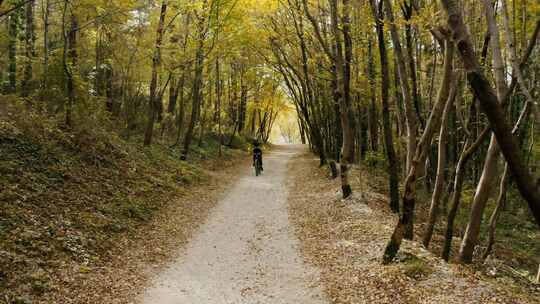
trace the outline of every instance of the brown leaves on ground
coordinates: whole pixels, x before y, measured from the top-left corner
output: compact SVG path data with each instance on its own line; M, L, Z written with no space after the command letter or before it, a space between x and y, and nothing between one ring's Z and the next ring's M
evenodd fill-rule
M236 180L238 169L238 161L234 167L232 160L224 160L220 162L221 169L217 169L218 165L216 160L206 163L207 173L211 175L210 179L192 187L181 196L175 198L146 225L140 227L132 233L121 238L110 254L111 259L77 275L75 271L68 269L65 278L72 278L59 283L62 287L53 297L42 302L51 301L55 303L106 303L110 304L135 303L135 299L142 293L152 275L166 265L170 258L174 258L189 240L192 234L205 219L229 184Z
M116 133L97 125L82 125L69 130L63 130L53 118L19 108L8 107L3 106L0 119L0 303L128 303L137 294L152 271L184 244L215 203L224 186L235 179L239 158L245 153L224 149L224 157L218 158L215 151L201 149L193 151L190 162L179 162L177 152L166 145L155 144L149 148L144 148L138 143L121 139Z
M397 219L387 208L387 197L377 193L363 182L368 176L361 176L360 170L354 169L352 175L354 193L351 199L342 200L339 179L329 180L326 168L317 168L317 160L307 154L291 160L290 171L289 213L302 244L302 250L307 260L320 268L325 290L332 303L467 303L538 303L538 298L533 295L516 294L505 286L486 281L484 277L460 265L448 264L421 247L418 243L406 241L403 245L397 262L387 266L380 263L383 250Z

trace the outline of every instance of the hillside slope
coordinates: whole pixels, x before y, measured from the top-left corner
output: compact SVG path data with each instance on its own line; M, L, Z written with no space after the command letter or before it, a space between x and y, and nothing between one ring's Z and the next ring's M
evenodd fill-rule
M173 202L185 216L184 221L188 224L205 212L181 199L193 189L210 183L212 171L228 168L246 154L240 150L223 149L223 157L217 156L217 143L211 139L193 150L189 162L179 161L179 152L164 145L155 144L150 148L144 148L138 143L126 140L104 127L108 122L89 121L69 131L61 129L56 121L18 107L4 103L0 108L0 292L0 303L28 303L45 299L72 284L81 285L75 275L89 273L110 260L130 244L125 240L137 237L142 227L149 226L156 214L165 209ZM179 228L186 238L194 224Z

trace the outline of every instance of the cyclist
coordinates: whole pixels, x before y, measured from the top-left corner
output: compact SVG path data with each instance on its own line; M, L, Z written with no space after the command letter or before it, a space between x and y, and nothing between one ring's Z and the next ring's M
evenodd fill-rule
M257 142L254 143L253 156L253 166L257 165L256 164L257 159L258 160L261 167L261 171L263 171L263 170L262 151L259 146L261 145Z

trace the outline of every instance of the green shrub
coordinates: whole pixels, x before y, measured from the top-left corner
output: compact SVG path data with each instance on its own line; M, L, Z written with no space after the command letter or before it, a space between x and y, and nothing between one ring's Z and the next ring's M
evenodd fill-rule
M419 280L431 274L433 271L432 267L428 264L422 259L412 255L408 255L401 265L402 270L405 275L416 280Z

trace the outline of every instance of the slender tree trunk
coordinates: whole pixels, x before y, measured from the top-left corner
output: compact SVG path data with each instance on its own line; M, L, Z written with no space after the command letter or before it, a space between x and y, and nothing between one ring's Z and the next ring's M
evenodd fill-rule
M378 151L378 126L377 111L375 103L376 102L375 83L375 64L373 56L372 47L372 43L371 39L368 39L368 75L370 91L370 103L368 115L368 121L370 140L371 151Z
M178 82L173 75L173 79L171 81L169 89L169 100L167 108L167 112L170 114L175 113L177 100L178 100L178 93L179 87Z
M393 145L392 130L390 119L390 112L388 99L389 97L389 89L390 81L389 76L388 57L386 47L386 41L384 35L384 26L383 21L384 17L383 8L383 1L379 0L378 7L375 0L370 1L373 15L376 21L376 28L378 40L381 69L381 95L384 137L386 152L388 163L390 202L390 207L393 212L398 213L399 211L399 177L397 160Z
M200 121L199 137L198 142L198 146L201 147L205 134L207 121L208 111L209 110L205 110L205 101L202 97L200 103L200 110L202 114ZM212 83L210 80L208 81L209 85L207 92L207 96L208 100L206 103L209 105L213 104L212 103L212 94L213 92L212 87ZM210 68L207 69L207 74L211 76L210 69Z
M152 142L154 125L156 118L156 113L159 109L159 105L156 103L161 102L159 97L157 85L158 79L158 72L161 62L161 49L165 18L168 4L167 0L163 0L161 5L161 9L159 21L156 33L156 38L154 54L152 60L152 67L150 87L150 93L148 111L148 120L147 125L145 131L144 142L144 146L149 146Z
M446 164L448 128L448 117L454 106L454 98L450 97L445 106L443 113L439 135L437 170L435 184L433 191L430 207L427 226L424 234L422 243L427 249L431 240L434 228L439 212L440 206L440 202L444 189Z
M453 227L455 219L459 206L461 195L461 191L465 174L466 164L472 155L471 150L470 144L470 140L468 137L465 143L457 165L454 179L451 204L450 209L447 216L447 225L445 231L445 239L442 252L442 258L448 262L451 248L451 244L453 236Z
M72 115L72 111L75 99L75 92L73 74L76 69L77 63L77 40L78 22L76 17L73 12L71 12L70 21L70 28L68 32L65 31L66 17L68 6L68 1L65 1L63 13L63 19L62 24L64 36L63 59L63 66L66 79L66 88L68 97L65 116L65 123L69 128L73 127Z
M398 31L395 22L392 8L392 4L390 0L384 0L387 18L390 23L390 30L394 52L397 64L397 69L400 81L400 86L405 107L405 113L407 132L407 154L405 172L408 173L411 168L416 151L416 146L417 124L411 92L408 82L409 77L405 63L411 61L407 59L402 50Z
M354 162L354 121L350 107L350 81L352 53L352 40L350 34L350 17L349 17L351 6L349 0L342 0L342 30L344 42L344 50L345 58L342 57L342 49L338 21L337 0L331 0L332 10L333 29L336 45L336 70L342 79L338 82L342 87L338 93L340 96L340 113L343 132L343 139L342 156L340 163L341 182L343 197L346 198L352 194L352 189L348 178L350 165ZM343 64L343 69L340 68L340 64Z
M8 33L9 37L8 44L8 60L9 64L8 69L8 87L7 92L12 93L16 93L17 89L17 43L19 32L20 13L16 11L9 15Z
M506 194L509 182L509 173L508 164L506 164L503 173L500 183L499 190L499 195L497 199L496 207L491 215L489 223L488 244L482 258L485 260L491 252L495 241L495 233L497 221L501 210L504 204L506 198ZM519 117L512 131L513 135L518 132L521 125L527 118L533 103L531 100L528 100L523 108Z
M221 103L222 87L222 83L220 77L220 66L219 57L216 57L215 67L216 87L216 101L217 107L216 106L217 117L218 131L219 145L218 150L218 154L221 158L222 154L223 138L222 134L221 117Z
M409 74L411 82L411 86L413 103L417 122L419 122L421 128L424 128L424 122L421 115L421 102L419 92L418 83L414 53L415 49L413 43L413 28L410 21L412 17L413 11L412 0L407 3L407 1L403 1L402 10L406 21L405 26L405 35L406 49L407 55L406 57L409 68ZM423 175L422 173L419 175Z
M516 79L521 92L526 99L526 102L531 105L537 123L540 123L540 112L538 108L538 104L534 101L532 96L525 82L521 69L515 46L516 42L514 34L510 28L509 22L508 11L506 0L501 0L502 4L503 20L503 24L505 36L506 43L509 51L513 74ZM540 18L537 22L540 24Z
M247 99L248 89L246 84L245 83L245 73L243 65L241 68L240 83L240 101L238 111L238 132L240 133L244 130L246 117L247 103Z
M178 109L176 115L176 121L177 133L176 140L174 145L175 147L178 143L179 144L182 133L183 128L184 126L185 108L185 97L184 90L185 80L185 76L186 70L184 69L182 73L181 77L178 83L178 88L177 90L179 101Z
M50 4L49 0L45 0L43 4L42 3L43 9L43 65L43 72L41 86L42 92L46 86L46 81L48 73L49 57L49 28Z
M185 135L181 155L181 159L186 161L189 151L189 147L191 143L195 126L195 125L199 119L201 95L201 90L203 78L204 60L205 59L204 52L205 27L205 18L199 16L198 29L198 43L195 60L195 76L193 82L191 93L192 106L189 124ZM204 3L204 7L206 7L206 0Z
M35 53L34 48L34 43L35 39L34 34L34 1L30 1L26 3L25 10L25 19L26 23L25 30L25 61L24 72L22 81L21 86L21 95L24 97L29 97L31 88L31 83L33 76L33 71L32 67Z
M487 247L482 257L484 260L491 254L493 246L495 242L495 232L498 218L503 205L506 198L506 194L508 186L509 175L508 168L507 164L504 169L500 184L499 197L498 195L496 206L490 218L489 223L488 242Z

